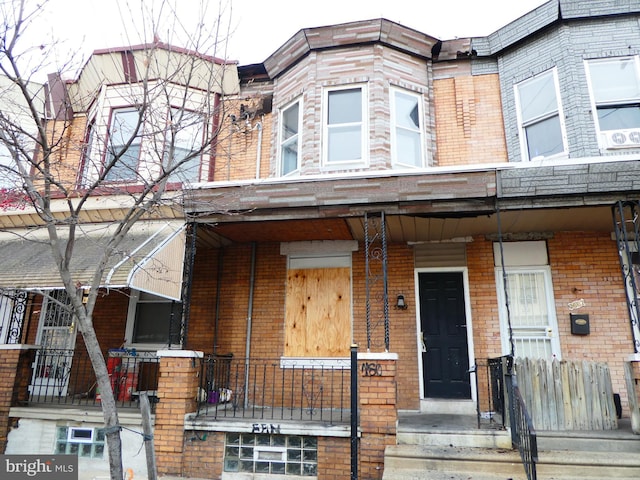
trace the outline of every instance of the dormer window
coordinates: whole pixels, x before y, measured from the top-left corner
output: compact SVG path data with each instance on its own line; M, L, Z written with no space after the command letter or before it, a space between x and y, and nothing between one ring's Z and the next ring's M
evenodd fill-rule
M564 127L559 99L557 74L554 68L522 82L515 86L521 147L523 158L529 160L554 156L566 152L566 147Z
M366 161L367 104L364 86L325 90L324 143L323 155L325 166L334 166L357 163L361 164Z
M138 164L140 156L142 139L142 124L135 132L141 117L139 112L133 109L114 109L112 112L109 133L108 147L105 162L105 168L110 168L104 177L106 181L117 182L127 182L129 183L137 181ZM127 148L126 145L131 139L131 143Z

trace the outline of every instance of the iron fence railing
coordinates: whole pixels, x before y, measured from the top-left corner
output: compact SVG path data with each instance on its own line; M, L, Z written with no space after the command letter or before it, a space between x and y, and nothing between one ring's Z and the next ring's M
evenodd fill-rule
M39 404L53 404L75 406L100 406L101 394L97 386L96 377L86 351L69 349L41 349L36 351L29 388L29 402ZM156 399L159 361L154 352L137 352L133 350L118 349L109 351L107 359L107 368L117 406L124 407L138 407L139 396L142 391L148 393L152 405Z
M512 362L512 357L508 356L484 359L476 359L474 367L470 371L475 374L476 390L477 394L476 405L478 428L492 428L505 429L505 424L506 416L505 412L506 408L504 378L504 372L509 370Z
M506 383L509 401L509 413L511 429L512 443L519 451L528 480L537 480L536 465L538 460L537 435L530 416L517 384L516 376L512 372L508 372L506 377L507 379Z
M350 419L350 368L347 360L343 363L321 364L296 363L289 361L282 363L280 359L256 359L234 358L230 355L207 355L203 360L197 415L216 419L223 418L242 418L270 420L292 420L321 421L329 424L348 423Z

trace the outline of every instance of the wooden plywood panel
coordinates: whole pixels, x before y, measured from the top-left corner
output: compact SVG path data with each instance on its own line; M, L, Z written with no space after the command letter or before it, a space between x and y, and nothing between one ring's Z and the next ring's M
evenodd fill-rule
M351 338L350 305L350 268L325 268L323 269L295 269L289 270L287 285L285 350L285 356L310 357L348 357Z

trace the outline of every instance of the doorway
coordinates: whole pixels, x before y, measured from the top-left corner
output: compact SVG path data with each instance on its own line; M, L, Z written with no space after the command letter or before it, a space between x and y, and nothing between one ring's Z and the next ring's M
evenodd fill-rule
M463 272L422 272L418 272L419 320L420 332L422 343L422 369L423 397L439 399L471 399L471 382L469 368L469 347L467 331L470 327L467 320Z

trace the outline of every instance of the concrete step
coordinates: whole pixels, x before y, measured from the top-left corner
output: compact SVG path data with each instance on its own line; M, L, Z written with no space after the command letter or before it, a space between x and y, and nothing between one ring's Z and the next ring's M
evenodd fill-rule
M640 436L632 433L630 428L623 424L622 427L616 430L602 431L537 431L538 447L539 450L557 451L570 450L602 452L611 452L609 453L621 452L634 453L640 455Z
M411 480L415 479L452 480L526 480L524 469L517 451L504 449L464 447L442 447L418 445L396 445L387 447L385 454L384 480ZM626 452L610 452L540 451L537 466L539 480L601 479L637 480L640 476L640 456Z

